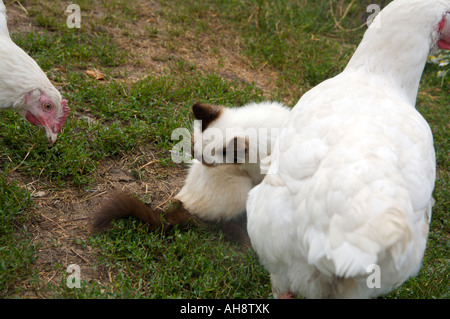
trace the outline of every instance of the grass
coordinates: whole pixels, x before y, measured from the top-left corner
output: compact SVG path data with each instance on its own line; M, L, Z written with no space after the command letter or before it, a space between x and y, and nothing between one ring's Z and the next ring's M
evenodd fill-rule
M364 31L360 26L366 6L364 2L347 7L351 1L345 1L331 10L328 1L287 1L237 0L217 1L209 0L159 1L154 12L144 12L135 1L131 6L128 1L78 1L83 14L82 29L69 29L65 26L64 1L20 1L27 8L34 30L18 34L11 28L12 38L37 61L70 102L72 112L61 133L56 147L48 150L43 132L25 122L15 113L1 113L0 134L0 297L18 297L24 286L45 292L47 296L62 298L271 298L269 275L260 265L254 253L224 242L220 232L213 229L174 229L167 234L151 233L138 221L126 220L115 223L112 231L77 241L77 247L82 250L92 247L100 251L98 260L91 268L107 268L112 279L108 284L83 280L81 289L67 289L64 274L60 283L39 284L37 269L33 269L37 256L37 245L30 245L32 234L25 228L36 208L28 191L13 181L14 174L39 181L56 192L68 188L89 188L103 159L129 157L142 146L153 145L160 153L162 162L170 167L171 131L176 128L189 126L191 104L200 101L229 105L239 105L268 98L282 100L291 106L310 88L340 71L358 44ZM420 273L385 298L449 298L448 284L449 192L449 144L448 115L450 102L448 79L436 78L438 66L430 64L425 70L418 99L418 108L432 126L437 154L438 174L434 196L436 200L428 247ZM127 66L137 67L143 63L133 51L123 49L121 41L135 41L135 27L143 15L145 19L161 18L164 24L146 23L145 40L154 39L172 55L153 58L164 63L164 73L157 75L150 74L130 81ZM219 75L227 57L219 54L222 47L231 47L239 54L249 70L269 70L278 74L273 92L264 92L254 83L225 79ZM208 50L221 62L214 72L202 69L181 55L183 47L197 51ZM101 68L107 81L97 81L86 76L85 69ZM63 274L66 266L55 264L55 270Z
M255 257L252 252L241 252L235 248L225 243L213 233L203 230L174 229L169 234L149 233L139 222L126 220L116 224L115 230L102 236L92 238L91 243L95 245L102 245L104 254L101 262L115 269L121 279L111 286L109 291L105 291L103 297L114 298L259 298L266 296L268 286L268 282L260 265L254 262Z
M30 243L31 238L26 228L21 225L26 221L27 211L23 209L32 206L30 196L23 190L14 183L10 184L6 181L4 174L0 174L0 223L1 227L0 238L0 257L0 295L7 293L16 281L26 278L34 273L31 267L35 259L34 248Z

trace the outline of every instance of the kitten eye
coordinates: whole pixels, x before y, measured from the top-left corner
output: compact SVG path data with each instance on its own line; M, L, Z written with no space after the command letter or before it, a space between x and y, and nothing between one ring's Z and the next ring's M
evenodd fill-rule
M48 111L52 110L53 106L51 103L47 102L46 101L43 105L43 109L47 111Z

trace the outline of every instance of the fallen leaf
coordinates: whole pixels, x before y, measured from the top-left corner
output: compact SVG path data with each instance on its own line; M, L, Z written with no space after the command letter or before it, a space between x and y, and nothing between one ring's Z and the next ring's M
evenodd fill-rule
M101 71L97 69L93 69L95 70L86 70L86 74L91 77L97 80L104 80L105 78L105 77Z
M43 191L39 191L34 193L33 192L32 197L44 197L46 194L47 193Z

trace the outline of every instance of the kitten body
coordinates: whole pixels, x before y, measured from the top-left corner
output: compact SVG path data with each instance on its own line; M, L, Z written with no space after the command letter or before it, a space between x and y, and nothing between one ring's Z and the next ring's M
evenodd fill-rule
M278 136L278 130L289 115L290 109L277 102L263 102L261 103L251 103L239 108L227 108L221 107L215 119L209 118L206 122L200 118L202 113L215 113L204 109L217 107L201 104L194 105L194 115L203 122L196 121L194 125L195 132L202 132L194 137L194 157L199 160L191 164L184 186L175 198L181 201L187 210L201 219L209 221L229 220L244 214L248 192L263 180L266 167L270 166L270 155ZM202 108L202 112L195 109Z
M153 229L187 223L191 219L219 223L226 232L234 233L230 239L247 242L245 209L248 192L263 180L266 167L270 167L270 155L278 137L278 130L290 114L290 109L277 102L263 102L261 103L251 103L238 108L230 108L198 103L193 106L193 112L196 119L194 123L194 158L183 187L175 197L175 202L168 211L153 208L133 196L123 192L113 194L94 215L93 227L95 231L103 230L109 226L112 220L132 216L144 221ZM237 232L234 226L238 227Z

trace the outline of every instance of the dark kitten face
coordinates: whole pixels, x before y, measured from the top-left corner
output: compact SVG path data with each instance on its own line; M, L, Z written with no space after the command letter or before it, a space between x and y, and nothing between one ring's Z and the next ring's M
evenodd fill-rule
M196 103L192 109L195 117L197 121L202 121L194 124L193 145L192 153L197 160L208 166L215 166L221 164L238 164L246 162L249 145L249 140L245 137L240 137L231 135L227 137L227 133L234 131L225 132L214 125L223 114L224 108L220 106L216 106L208 104Z

